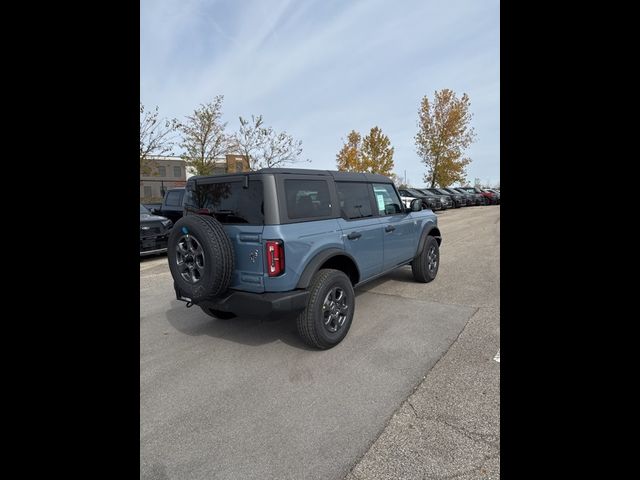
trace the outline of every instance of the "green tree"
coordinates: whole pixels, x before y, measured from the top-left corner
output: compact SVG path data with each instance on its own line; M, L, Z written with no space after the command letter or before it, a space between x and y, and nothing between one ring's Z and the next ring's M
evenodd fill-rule
M141 102L140 105L140 171L141 175L148 175L152 173L153 169L153 165L149 158L151 155L164 155L172 153L174 143L174 134L178 124L177 119L159 119L159 107L157 105L154 110L148 111Z
M430 188L437 186L446 187L454 183L466 183L466 166L471 162L470 158L463 157L465 151L475 139L475 131L470 125L472 115L469 110L470 100L465 92L459 100L450 88L435 92L433 104L429 101L428 97L424 95L419 109L418 130L415 140L418 154L427 168L427 172L424 176L424 181L430 184Z
M211 103L203 104L190 115L186 117L186 122L179 126L182 136L181 146L185 152L182 156L190 170L197 175L209 175L213 173L215 165L215 159L223 156L229 152L233 144L230 136L225 134L226 123L221 122L223 95L217 95Z

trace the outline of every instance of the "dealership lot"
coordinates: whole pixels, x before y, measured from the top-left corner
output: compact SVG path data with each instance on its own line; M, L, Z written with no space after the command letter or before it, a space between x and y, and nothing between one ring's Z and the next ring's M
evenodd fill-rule
M298 338L293 318L272 322L246 319L214 320L197 307L186 309L184 303L176 301L165 256L140 260L140 417L141 478L328 478L419 478L463 473L469 478L496 472L499 453L499 363L494 360L499 348L499 205L448 210L438 214L443 238L440 269L436 280L428 284L415 283L407 266L358 290L353 326L343 342L329 351L311 351Z

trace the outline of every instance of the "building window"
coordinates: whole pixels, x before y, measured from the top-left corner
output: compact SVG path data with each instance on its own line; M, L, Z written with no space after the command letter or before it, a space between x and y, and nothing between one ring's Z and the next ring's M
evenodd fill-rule
M152 187L150 186L144 186L144 197L148 197L147 198L152 196Z
M242 172L243 170L243 162L241 161L236 161L236 172Z
M174 166L173 169L174 173L174 177L178 178L181 177L181 167L179 166Z
M158 169L158 175L161 177L166 177L166 167L164 166L159 166Z

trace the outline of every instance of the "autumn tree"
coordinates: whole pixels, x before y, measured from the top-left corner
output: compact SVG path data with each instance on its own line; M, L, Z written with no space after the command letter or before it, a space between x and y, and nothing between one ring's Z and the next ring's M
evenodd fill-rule
M302 152L302 142L294 138L285 132L276 132L272 127L264 125L262 115L256 116L252 115L250 120L239 116L240 126L239 131L233 136L233 147L236 152L246 156L249 160L250 170L258 170L262 168L272 168L300 162L300 156Z
M360 134L353 129L348 135L346 141L336 157L337 163L338 171L361 172L365 170L362 164L362 138Z
M186 117L186 121L178 127L183 136L181 146L185 152L182 156L190 170L197 175L209 175L213 173L216 159L228 153L232 145L231 137L225 133L226 123L221 122L223 95L217 95L211 103L201 104L199 108L194 111L192 115Z
M463 184L466 180L465 168L472 160L463 156L465 151L471 144L475 137L474 129L470 125L472 115L469 110L470 100L465 92L459 100L452 90L444 89L435 93L434 102L430 102L426 95L422 99L419 112L418 132L414 139L418 154L427 168L427 172L424 176L424 181L430 184L430 189L436 186L446 187L455 183Z
M371 129L369 135L365 136L363 140L362 151L362 158L365 169L368 173L373 173L388 176L392 173L394 165L393 157L394 149L390 144L389 138L382 132L380 128L376 126Z
M390 176L394 165L393 158L394 148L390 146L390 141L388 137L382 133L381 129L376 126L371 129L369 134L363 138L357 131L351 131L348 135L347 140L337 155L337 166L339 171L346 171L376 173L381 175Z
M156 106L154 110L148 111L141 102L140 104L140 173L143 175L148 175L152 173L152 164L149 157L153 155L164 155L172 152L174 144L174 134L178 123L176 119L159 119L159 108Z

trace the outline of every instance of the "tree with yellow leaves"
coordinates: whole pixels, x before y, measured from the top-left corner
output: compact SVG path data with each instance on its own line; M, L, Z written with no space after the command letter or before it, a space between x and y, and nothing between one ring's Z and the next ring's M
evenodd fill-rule
M360 172L362 171L362 160L361 155L362 143L362 139L360 134L354 130L353 130L348 134L347 139L337 156L337 167L339 171Z
M465 92L459 100L452 90L444 89L435 93L433 104L431 104L427 96L423 97L420 108L418 124L419 130L415 138L415 142L418 154L427 167L427 172L424 176L424 181L430 184L430 189L436 186L446 187L455 183L465 184L466 180L465 169L472 159L463 157L464 151L468 148L475 138L474 129L469 125L472 115L469 111L470 101Z
M394 148L390 146L390 141L388 137L382 133L381 129L376 126L371 129L369 134L362 139L361 135L357 131L352 131L348 134L347 139L337 156L337 168L341 171L363 172L380 174L382 175L391 176L394 165L393 158Z

